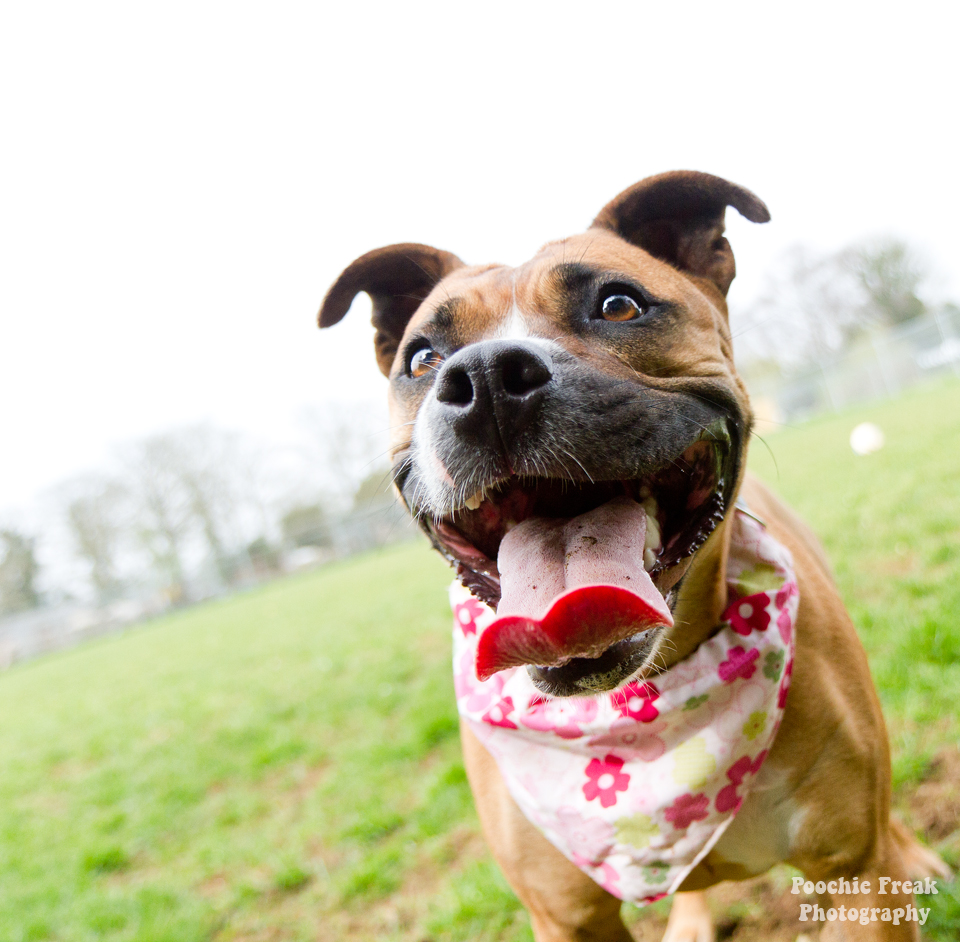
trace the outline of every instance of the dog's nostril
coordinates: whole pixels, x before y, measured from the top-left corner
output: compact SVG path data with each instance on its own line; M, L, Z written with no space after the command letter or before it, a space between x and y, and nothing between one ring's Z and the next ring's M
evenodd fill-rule
M465 369L448 367L442 374L436 387L436 396L439 401L449 404L464 406L470 405L474 398L474 387L469 375Z
M500 365L503 388L510 395L521 397L543 386L550 380L552 375L547 363L535 355L524 350L515 350L503 358Z

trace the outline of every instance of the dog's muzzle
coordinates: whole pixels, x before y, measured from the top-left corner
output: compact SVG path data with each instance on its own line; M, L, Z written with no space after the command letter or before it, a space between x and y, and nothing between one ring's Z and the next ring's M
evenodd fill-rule
M724 408L701 395L662 391L599 372L551 341L492 341L469 344L444 361L418 417L413 441L421 443L398 472L397 481L410 508L442 553L457 567L458 577L476 596L510 617L508 626L490 626L482 669L489 672L524 663L540 689L559 696L617 687L649 660L671 616L664 598L672 584L668 572L696 552L723 517L736 470L735 426ZM587 568L569 562L584 550L590 558Z

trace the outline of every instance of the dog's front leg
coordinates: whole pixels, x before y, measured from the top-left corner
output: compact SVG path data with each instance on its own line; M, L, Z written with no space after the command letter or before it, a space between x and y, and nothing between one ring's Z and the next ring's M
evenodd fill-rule
M530 915L534 936L537 942L632 942L632 937L620 918L621 901L607 892L563 856L523 815L507 791L494 760L465 724L460 723L466 769L485 837L501 870Z
M703 891L679 892L674 896L667 927L662 942L716 942L712 918L706 896Z

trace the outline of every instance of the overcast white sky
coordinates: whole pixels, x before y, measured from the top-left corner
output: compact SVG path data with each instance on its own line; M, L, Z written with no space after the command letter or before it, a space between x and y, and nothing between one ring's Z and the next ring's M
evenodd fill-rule
M773 223L754 227L728 212L739 274L730 303L748 305L767 266L792 242L832 249L869 234L896 233L919 245L940 274L939 295L959 297L958 10L957 3L522 3L192 3L7 3L0 17L0 306L0 513L23 505L63 476L104 464L116 442L201 419L279 439L305 404L383 396L385 384L373 364L367 319L359 304L342 325L320 334L314 312L327 286L354 257L377 245L418 240L454 251L468 262L523 262L544 241L581 230L611 196L645 175L676 167L707 170L753 188L771 207Z

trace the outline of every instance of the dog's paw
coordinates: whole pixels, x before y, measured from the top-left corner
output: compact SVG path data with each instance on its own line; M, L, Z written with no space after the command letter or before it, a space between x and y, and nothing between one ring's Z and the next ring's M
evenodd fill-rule
M954 876L950 868L934 851L920 843L911 831L896 818L891 817L890 822L891 834L899 848L907 875L913 879L922 879L926 877L937 878L948 881Z
M715 942L715 934L712 919L706 897L703 892L688 892L675 894L666 930L662 942Z

